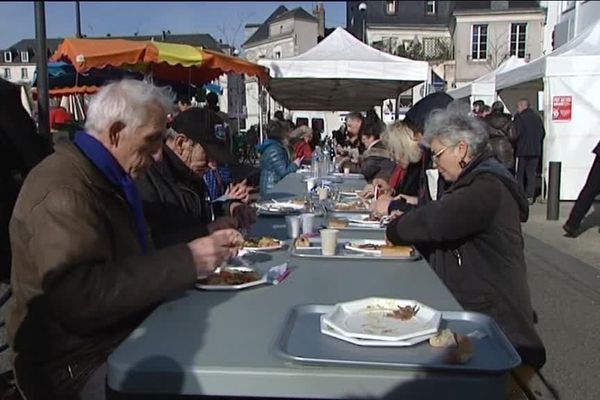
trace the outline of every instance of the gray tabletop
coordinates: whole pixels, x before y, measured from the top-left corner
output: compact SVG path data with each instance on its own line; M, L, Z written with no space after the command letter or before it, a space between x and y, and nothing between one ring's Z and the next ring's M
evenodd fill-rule
M291 309L299 304L329 304L372 296L415 299L441 310L461 310L459 305L424 260L403 262L352 260L322 262L318 260L290 257L286 250L253 255L249 257L261 270L286 261L293 271L284 282L276 286L261 286L235 292L190 291L161 305L118 347L108 360L108 386L121 393L155 394L317 398L380 397L394 393L391 398L397 398L397 393L411 393L409 398L418 398L425 393L433 395L440 390L452 390L463 398L478 398L487 390L476 377L456 379L452 376L415 371L356 367L314 367L286 362L275 354L273 346ZM301 176L292 173L273 189L284 197L302 193ZM257 232L282 231L277 226L284 225L283 218L260 218L256 228Z

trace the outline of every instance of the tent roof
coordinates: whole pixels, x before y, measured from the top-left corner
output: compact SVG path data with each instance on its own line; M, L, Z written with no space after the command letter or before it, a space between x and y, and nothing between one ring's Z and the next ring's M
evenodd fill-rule
M451 96L456 99L466 98L474 94L487 94L487 93L479 93L479 91L484 91L491 87L492 93L488 93L492 95L496 94L494 88L497 74L505 72L526 64L526 62L516 56L512 56L507 59L494 70L478 78L466 85L446 92Z
M520 67L497 75L496 88L500 90L515 86L525 86L530 85L541 87L541 80L546 76L567 76L600 75L600 21L581 34L546 56L540 57Z
M286 108L297 110L337 110L366 109L381 103L384 99L397 97L400 93L426 80L429 69L428 63L394 56L366 45L342 28L338 28L314 47L304 53L294 57L275 60L260 59L258 63L269 68L271 78L267 86L271 95Z

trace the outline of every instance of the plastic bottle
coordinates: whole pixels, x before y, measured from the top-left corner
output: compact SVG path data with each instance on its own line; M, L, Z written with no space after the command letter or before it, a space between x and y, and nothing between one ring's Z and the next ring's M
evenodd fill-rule
M326 140L324 146L323 150L322 169L322 176L324 177L329 175L330 171L330 166L331 160L330 156L331 154L331 150L328 142Z
M322 156L320 147L316 145L315 149L312 154L311 166L312 176L317 179L321 178L320 177L320 169Z

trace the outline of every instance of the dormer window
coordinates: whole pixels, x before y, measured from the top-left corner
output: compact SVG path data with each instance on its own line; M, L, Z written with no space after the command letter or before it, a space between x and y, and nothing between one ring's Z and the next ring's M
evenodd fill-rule
M20 52L21 58L21 62L28 63L29 61L29 52L27 51L22 51Z
M5 51L4 54L4 62L9 63L13 62L12 61L12 53L9 51Z

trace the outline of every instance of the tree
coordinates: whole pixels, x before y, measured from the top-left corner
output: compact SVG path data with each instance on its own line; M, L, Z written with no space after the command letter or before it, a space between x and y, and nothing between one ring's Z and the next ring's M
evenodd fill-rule
M495 32L494 36L488 38L488 49L486 62L486 66L489 71L492 71L496 69L508 58L510 54L506 38L508 37L508 30L504 30L501 32Z
M237 14L237 23L231 24L224 22L222 24L218 25L217 29L225 43L235 48L239 47L238 38L241 31L246 21L256 13L248 13L244 15ZM227 21L230 22L234 19L228 17Z

